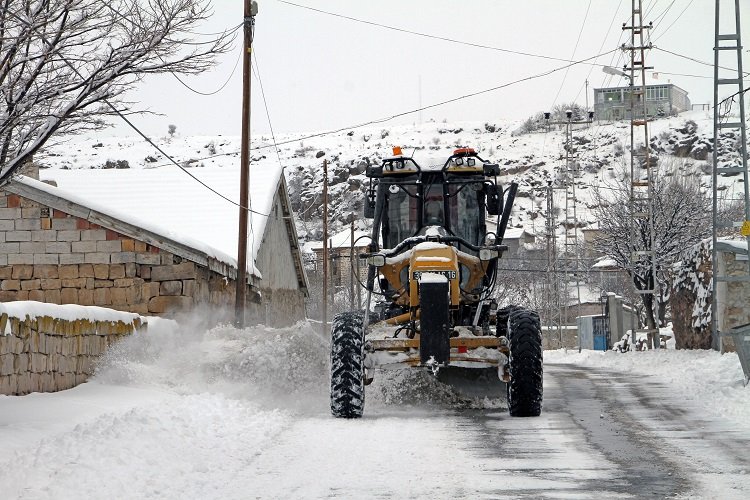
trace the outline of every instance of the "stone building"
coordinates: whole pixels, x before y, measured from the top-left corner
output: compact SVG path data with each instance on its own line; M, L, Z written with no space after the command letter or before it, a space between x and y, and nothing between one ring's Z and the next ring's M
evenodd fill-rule
M89 201L85 177L76 180L80 188L65 190L26 176L18 176L0 188L0 301L29 300L59 304L95 305L131 312L169 317L204 306L214 321L229 319L234 308L236 261L229 253L211 245L211 228L206 229L204 240L184 236L154 221L139 219L127 213L127 207L109 208L106 193L99 200ZM307 286L284 179L280 170L274 175L268 175L262 188L268 192L263 224L255 222L259 233L250 246L248 265L247 321L279 326L292 323L305 317L304 304ZM126 193L132 206L138 205L138 184L129 184L122 175L113 189ZM183 206L181 217L193 217ZM165 203L163 214L166 220L168 208ZM203 207L193 202L198 212ZM131 176L136 182L140 175Z
M352 269L359 271L359 281L363 281L366 277L368 268L365 260L359 258L359 254L366 253L371 240L369 231L356 230L352 233L349 227L328 238L329 261L332 285L336 286L349 284ZM323 241L315 241L308 244L306 248L310 251L309 268L316 273L322 272L323 252ZM352 239L354 251L352 260Z

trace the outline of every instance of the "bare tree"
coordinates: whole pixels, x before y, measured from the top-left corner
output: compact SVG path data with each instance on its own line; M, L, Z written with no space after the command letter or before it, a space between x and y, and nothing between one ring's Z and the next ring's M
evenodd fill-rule
M71 134L106 126L105 117L120 112L126 114L136 112L121 97L146 75L170 72L174 74L197 74L209 69L215 63L215 56L230 50L235 30L209 35L198 35L193 30L212 13L208 0L0 0L0 96L2 100L0 111L0 183L6 180L55 134Z
M668 163L659 167L653 189L653 198L650 202L654 221L655 236L654 247L656 263L656 276L653 276L651 263L648 258L633 257L637 251L651 250L648 219L631 217L630 198L630 179L624 168L618 179L612 185L594 187L593 194L596 207L594 212L600 224L601 234L594 244L596 250L612 258L620 268L627 272L637 290L650 290L658 282L659 294L655 302L652 294L639 294L644 306L646 324L649 329L664 325L670 291L666 275L670 264L677 259L681 251L711 235L711 197L702 190L695 176L674 174L679 171L673 164Z

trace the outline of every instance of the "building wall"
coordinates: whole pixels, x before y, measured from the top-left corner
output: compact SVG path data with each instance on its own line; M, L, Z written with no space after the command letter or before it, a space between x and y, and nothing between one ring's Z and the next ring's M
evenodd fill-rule
M229 310L234 308L235 282L214 271L156 247L57 210L42 206L31 200L12 194L0 193L0 301L27 300L58 304L96 305L119 310L170 317L206 304L218 320L226 319ZM248 307L255 316L265 316L265 311L258 308L259 294L251 287L248 294Z
M262 299L260 308L252 319L259 322L273 326L287 326L305 317L305 293L300 287L298 269L295 265L295 260L291 252L286 250L292 247L293 243L290 239L281 199L283 193L279 193L269 216L256 262L256 266L260 270L262 277L258 284Z

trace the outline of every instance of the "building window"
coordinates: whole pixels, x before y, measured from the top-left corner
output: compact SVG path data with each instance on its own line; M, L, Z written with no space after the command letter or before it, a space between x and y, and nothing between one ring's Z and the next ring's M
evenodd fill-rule
M621 102L621 94L619 90L615 90L617 91L610 91L604 92L602 93L604 101L607 102Z

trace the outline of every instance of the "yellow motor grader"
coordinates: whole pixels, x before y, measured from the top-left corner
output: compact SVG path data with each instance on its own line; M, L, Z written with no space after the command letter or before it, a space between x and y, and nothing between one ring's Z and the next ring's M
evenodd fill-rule
M365 402L365 386L371 382L376 369L413 367L429 370L436 375L442 368L496 369L500 379L506 383L509 411L512 416L539 416L542 403L542 345L538 313L516 306L499 308L492 291L502 283L496 265L507 247L502 241L518 186L512 182L505 191L497 182L500 166L485 161L471 148L458 148L440 165L422 167L413 158L403 155L400 148L394 148L394 154L366 171L370 183L365 202L364 216L373 220L371 244L363 257L368 261L367 300L364 311L344 312L333 317L331 336L331 412L336 417L357 418L362 416ZM487 227L487 214L497 216L497 222Z

